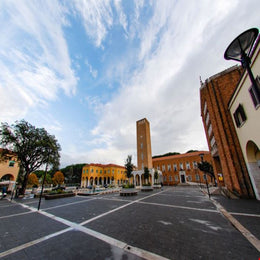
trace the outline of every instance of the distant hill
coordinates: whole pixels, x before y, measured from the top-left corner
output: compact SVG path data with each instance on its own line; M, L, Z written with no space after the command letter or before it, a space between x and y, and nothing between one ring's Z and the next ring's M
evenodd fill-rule
M151 158L157 158L169 156L181 154L177 152L168 152L168 153L161 155L156 155Z
M168 152L168 153L161 155L156 155L151 158L157 158L169 156L175 155L179 155L181 153L177 152ZM199 152L198 151L198 150L190 150L185 153Z

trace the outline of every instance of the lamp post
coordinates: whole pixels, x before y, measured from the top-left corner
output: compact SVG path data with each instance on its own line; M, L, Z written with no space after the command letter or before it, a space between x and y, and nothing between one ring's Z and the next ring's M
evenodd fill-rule
M232 41L226 50L224 54L224 58L227 60L235 60L241 62L242 65L247 71L252 84L252 88L258 97L260 97L260 91L256 81L254 77L250 67L251 59L251 52L259 33L259 30L256 28L251 28L238 36Z
M210 194L208 185L207 176L206 172L204 171L203 170L206 182L206 185L209 198L210 198ZM199 155L201 159L201 163L203 166L204 153L203 153L199 154Z
M38 207L38 211L40 208L41 200L43 192L45 179L46 179L47 172L49 160L50 152L48 152L48 156L45 170L44 177L42 181L42 186L39 200Z

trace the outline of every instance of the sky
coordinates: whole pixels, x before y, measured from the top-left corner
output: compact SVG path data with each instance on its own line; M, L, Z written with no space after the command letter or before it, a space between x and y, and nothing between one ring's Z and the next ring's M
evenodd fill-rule
M260 9L259 0L153 0L59 0L0 0L0 122L14 123L23 119L55 136L61 146L61 167L78 163L112 163L123 165L128 155L132 155L136 165L136 121L146 117L150 124L153 155L175 152L185 153L189 150L208 150L205 134L200 113L200 100L199 96L200 78L204 81L208 78L236 64L223 58L226 48L237 35L252 27L259 27L260 21L259 13Z

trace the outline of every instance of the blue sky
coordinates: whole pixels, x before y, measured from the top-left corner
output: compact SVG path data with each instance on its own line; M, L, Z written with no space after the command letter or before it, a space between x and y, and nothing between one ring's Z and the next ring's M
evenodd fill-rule
M237 64L223 59L224 51L231 41L242 32L252 27L259 27L259 13L260 9L258 0L179 1L169 0L152 1L88 0L61 1L49 0L18 0L1 0L0 5L0 121L11 123L23 119L38 127L43 127L57 138L62 147L61 156L61 167L74 163L115 163L123 165L128 154L132 155L136 164L136 121L145 117L150 121L153 155L176 151L185 152L191 149L208 149L200 114L199 90L200 86L199 76L203 80L231 66Z

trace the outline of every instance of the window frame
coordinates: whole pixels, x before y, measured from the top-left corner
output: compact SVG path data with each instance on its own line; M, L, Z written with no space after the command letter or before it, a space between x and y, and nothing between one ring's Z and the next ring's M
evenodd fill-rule
M237 108L233 114L234 119L237 127L238 128L242 127L247 119L245 111L242 104L239 104Z

